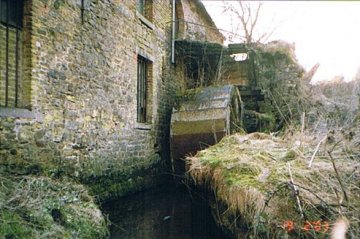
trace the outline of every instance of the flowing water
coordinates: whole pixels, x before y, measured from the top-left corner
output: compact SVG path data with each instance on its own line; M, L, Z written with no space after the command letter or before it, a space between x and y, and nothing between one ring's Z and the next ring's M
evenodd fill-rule
M185 188L168 187L147 191L109 202L103 206L105 212L109 214L109 218L112 223L110 230L111 232L109 239L225 239L219 228L217 228L205 199L197 193L191 192Z

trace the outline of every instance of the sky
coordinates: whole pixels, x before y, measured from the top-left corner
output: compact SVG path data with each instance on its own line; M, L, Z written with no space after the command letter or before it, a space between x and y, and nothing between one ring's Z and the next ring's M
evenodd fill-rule
M284 40L295 45L296 55L299 62L306 70L310 70L316 63L320 63L320 66L313 78L313 82L332 79L336 76L343 76L347 82L354 77L360 65L360 1L352 1L348 2L340 1L264 1L260 13L258 25L258 29L261 33L275 29L268 41L277 40ZM236 18L231 19L230 14L223 14L223 1L206 0L202 0L218 28L232 31Z

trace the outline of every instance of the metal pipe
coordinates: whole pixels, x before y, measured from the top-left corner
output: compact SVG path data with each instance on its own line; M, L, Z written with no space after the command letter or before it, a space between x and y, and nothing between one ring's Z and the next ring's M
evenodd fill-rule
M172 3L172 38L171 55L171 63L175 64L175 40L176 32L175 34L176 24L176 8L175 3L176 5L176 0L173 0Z

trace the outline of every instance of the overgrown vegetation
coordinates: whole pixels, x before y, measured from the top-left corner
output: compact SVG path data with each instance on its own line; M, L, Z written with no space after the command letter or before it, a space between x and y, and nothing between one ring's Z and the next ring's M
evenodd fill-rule
M0 177L0 238L22 238L27 239L32 238L36 239L45 238L82 238L86 239L97 238L104 238L108 234L106 222L101 212L91 196L89 196L85 187L68 179L55 180L42 176L18 176L3 174Z
M275 127L271 130L276 131L284 127L294 123L299 123L301 114L308 108L310 103L308 99L309 90L308 85L303 82L303 78L305 74L305 70L299 65L295 56L295 50L292 45L282 41L277 41L266 44L260 44L250 47L250 52L251 60L254 61L253 69L255 78L254 87L261 89L264 96L263 111L268 114L273 115L275 119Z
M38 161L28 160L21 158L14 160L2 160L0 166L0 238L10 238L25 239L32 238L36 239L41 238L104 238L108 235L107 223L98 206L94 201L94 197L89 195L88 188L68 177L74 173L72 168L67 165L57 157L51 158L44 157L43 160Z
M340 215L347 217L350 222L350 234L354 239L360 236L359 224L360 206L359 162L355 158L347 157L342 157L342 148L331 149L335 144L326 143L314 159L311 167L308 166L316 147L312 138L300 134L285 140L261 133L253 133L248 135L238 134L226 137L218 144L200 152L194 157L188 158L191 165L189 172L196 183L210 186L216 194L217 203L227 205L225 210L219 212L218 221L236 234L240 228L245 227L250 229L249 238L278 238L285 235L295 238L316 238L328 235L330 226ZM321 222L321 228L304 229L307 222ZM294 228L286 228L286 223L292 221ZM296 202L299 197L300 203ZM339 174L335 172L335 167Z
M219 144L199 152L196 156L187 158L190 165L189 174L197 184L209 186L214 192L213 208L217 213L217 221L239 238L242 238L242 229L247 228L247 238L329 238L333 223L339 218L345 218L349 225L347 238L360 238L360 173L359 146L360 142L359 109L360 77L349 83L341 81L311 85L307 74L297 62L292 47L283 41L266 45L260 45L254 48L252 54L256 64L256 85L264 91L266 113L274 115L277 127L271 130L278 131L270 134L255 133L248 135L237 134L225 137Z

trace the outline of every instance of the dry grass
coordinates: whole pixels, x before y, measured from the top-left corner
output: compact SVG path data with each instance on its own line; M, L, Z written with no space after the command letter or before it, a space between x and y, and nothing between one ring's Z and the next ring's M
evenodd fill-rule
M339 215L347 217L350 222L350 232L351 238L360 238L359 224L360 206L360 163L358 159L347 157L339 143L323 142L315 156L311 168L308 167L309 161L313 155L318 141L317 137L311 137L300 134L281 139L263 133L254 133L247 135L236 134L226 137L218 144L200 152L195 156L187 159L190 166L189 173L196 183L210 186L214 191L218 200L227 206L226 210L219 213L218 221L225 221L220 215L231 215L235 218L242 218L236 227L246 226L254 238L277 238L281 234L296 238L316 238L327 235L329 231L322 233L312 229L306 232L302 227L308 221L334 222ZM294 231L288 232L283 223L290 220L295 223ZM290 171L294 182L291 182ZM331 151L330 157L326 151ZM338 169L337 175L334 169Z
M0 238L34 238L38 239L45 238L84 238L88 239L95 238L105 238L107 234L107 226L103 216L94 201L92 197L89 196L85 187L72 181L64 179L60 180L53 180L47 177L31 176L17 176L2 174L0 178Z
M196 183L209 186L214 192L218 210L218 221L230 230L236 235L238 229L244 226L250 230L248 236L254 238L330 238L330 229L323 233L325 225L322 224L320 233L316 227L309 230L307 222L333 223L339 218L345 218L349 221L348 238L360 238L360 76L360 71L356 74L355 81L347 83L339 80L314 86L309 84L310 79L292 55L294 50L288 43L275 42L269 46L253 48L256 60L257 87L263 90L265 99L263 107L266 113L273 114L276 121L276 128L267 130L280 130L281 139L266 134L234 135L226 137L218 144L200 152L194 157L188 157L189 173ZM287 231L284 222L295 222L293 230Z

